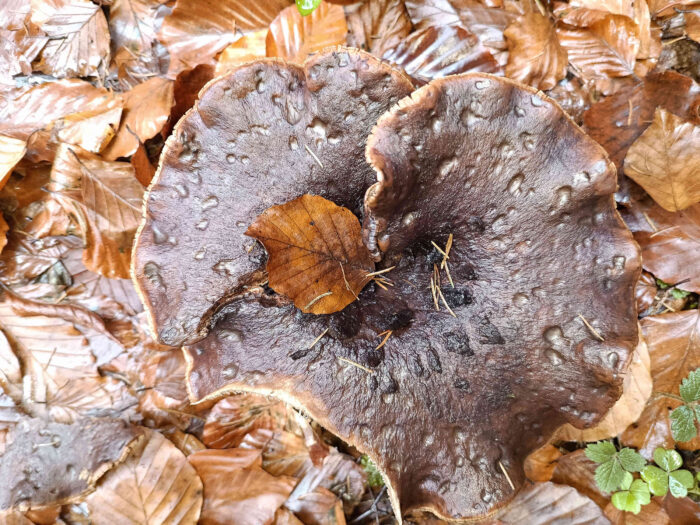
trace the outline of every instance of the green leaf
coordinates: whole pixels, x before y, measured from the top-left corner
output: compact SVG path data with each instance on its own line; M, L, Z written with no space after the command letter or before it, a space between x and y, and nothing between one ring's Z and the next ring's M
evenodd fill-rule
M628 448L622 448L618 454L618 458L623 468L629 472L639 472L646 466L646 460L642 456L632 449Z
M368 483L371 487L376 488L384 486L384 480L376 466L367 455L362 455L360 458L360 464L367 474L368 476Z
M601 464L596 468L595 475L595 480L599 488L606 492L613 492L619 488L631 475L623 469L619 462L614 459Z
M686 405L683 405L673 410L670 414L671 429L674 440L679 442L688 441L697 436L697 429L695 423L696 414L690 406Z
M688 403L700 400L700 368L689 373L687 377L683 379L679 388L681 397Z
M625 511L632 512L636 514L640 512L642 505L650 504L650 493L648 485L643 480L634 480L629 489L612 495L612 502L614 506L620 510Z
M585 450L585 455L591 460L597 463L604 463L615 457L617 451L613 443L608 441L601 441L603 442L592 443L588 444Z
M665 471L653 465L647 465L641 472L642 479L647 482L651 493L658 496L664 496L668 490L668 473Z
M658 278L656 278L656 283L659 288L663 290L664 290L670 287L671 285Z
M669 488L671 493L674 497L681 498L687 496L688 490L694 486L694 481L693 476L688 470L677 470L669 473Z
M315 9L317 9L321 2L321 0L296 0L296 5L299 12L302 16L306 16L311 14Z
M673 288L670 292L671 297L675 299L683 299L690 295L690 292L676 288Z
M658 447L654 450L653 457L657 465L668 472L675 470L681 467L683 463L682 458L678 452L672 449L668 450L661 448L663 447Z

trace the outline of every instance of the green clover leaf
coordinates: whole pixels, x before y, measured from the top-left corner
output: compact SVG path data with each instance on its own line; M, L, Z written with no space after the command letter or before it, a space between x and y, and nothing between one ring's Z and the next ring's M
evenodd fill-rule
M653 457L656 464L667 472L670 472L676 470L682 466L683 462L681 455L675 450L667 450L661 447L658 447L654 450Z
M686 497L688 493L688 489L691 489L694 485L694 481L692 473L687 470L677 470L669 473L669 489L672 495L677 498L681 498Z
M321 0L296 0L296 5L299 12L302 16L310 15L313 11L317 9L321 2Z
M647 465L641 472L642 479L647 483L652 494L659 496L664 496L668 490L668 473L665 471L653 465Z
M639 480L634 480L628 490L615 493L612 496L612 503L619 510L631 512L638 514L641 510L641 506L650 503L650 491L648 486L644 481L637 479Z

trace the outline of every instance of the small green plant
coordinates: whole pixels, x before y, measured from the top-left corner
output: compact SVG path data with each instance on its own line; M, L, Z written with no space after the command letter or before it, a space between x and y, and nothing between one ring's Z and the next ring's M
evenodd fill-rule
M586 457L599 464L595 472L595 482L601 490L612 493L611 501L617 509L638 514L643 506L650 503L651 495L663 496L670 492L673 497L680 498L687 496L688 492L699 493L698 480L690 471L680 468L683 462L679 453L674 450L667 450L660 447L655 450L653 456L655 465L648 463L642 456L632 449L623 447L619 452L612 442L605 441L589 444L585 450ZM635 473L642 477L635 479Z
M682 299L688 297L690 294L690 292L677 288L668 283L667 283L660 279L656 278L656 283L659 289L664 290L670 289L668 293L674 299Z
M680 393L680 397L670 394L661 394L681 401L685 404L674 409L670 415L672 436L677 441L688 441L697 436L696 420L700 420L700 407L697 402L700 401L700 368L691 372L682 382L679 388Z
M374 463L372 461L367 455L362 455L360 458L360 464L368 476L368 482L371 487L376 488L381 487L385 484L381 474Z
M321 0L296 0L296 5L299 12L302 16L306 16L311 14L315 9L317 9L321 2Z

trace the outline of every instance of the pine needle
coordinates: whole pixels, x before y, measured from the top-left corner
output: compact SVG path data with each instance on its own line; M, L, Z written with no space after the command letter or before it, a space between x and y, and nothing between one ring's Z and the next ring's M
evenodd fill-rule
M366 274L366 277L372 277L386 273L394 269L397 266L391 266L391 267L381 270L373 272Z
M328 291L316 297L305 306L304 310L308 310L310 307L323 298L332 295L332 291Z
M449 257L446 252L441 249L434 241L431 241L431 244L437 249L440 254L442 254L444 259L448 259Z
M375 374L374 370L368 368L356 362L349 359L343 358L345 357L338 356L337 359L343 362L347 363L360 369L370 374Z
M438 292L442 301L446 308L452 316L456 318L457 317L450 307L446 301L441 289L438 288Z
M329 328L326 328L311 344L308 348L309 349L313 348L320 340L320 339L324 337L327 332L328 332Z
M318 165L323 169L324 167L322 163L313 151L305 144L305 146L304 146L307 151L313 158Z
M357 301L359 299L357 295L354 291L350 286L348 281L347 281L342 262L339 261L339 263L341 270L344 282L347 289L347 290L351 292Z
M507 480L512 490L515 491L515 487L507 471L500 460L499 459L498 464L499 466Z
M385 334L384 338L380 343L375 349L376 350L377 350L383 347L386 343L393 332L392 330L388 330L377 335L381 336Z
M605 340L601 334L587 321L583 315L579 314L578 315L578 316L592 333L598 339L602 342L605 341Z

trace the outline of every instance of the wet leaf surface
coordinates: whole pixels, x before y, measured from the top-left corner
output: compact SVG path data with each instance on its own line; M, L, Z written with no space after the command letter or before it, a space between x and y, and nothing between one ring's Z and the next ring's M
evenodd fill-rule
M368 0L347 13L347 23L349 30L348 45L368 51L380 57L398 45L401 40L411 32L412 24L402 0Z

